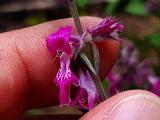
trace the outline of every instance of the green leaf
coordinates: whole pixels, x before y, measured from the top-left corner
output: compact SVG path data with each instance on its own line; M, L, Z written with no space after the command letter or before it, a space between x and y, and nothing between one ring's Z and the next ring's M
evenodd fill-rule
M149 35L149 40L150 44L154 45L155 47L160 48L160 33L156 33L158 34L154 34L150 36Z
M85 64L94 75L98 75L97 74L94 69L93 66L88 58L84 52L81 52L80 55L81 58Z
M80 56L83 60L83 61L90 70L92 73L97 75L99 72L99 66L100 62L99 53L98 49L94 43L90 41L91 42L86 42L84 47L80 50Z
M113 14L113 13L117 7L120 1L118 0L109 0L108 2L108 6L107 4L105 11L107 14Z
M104 91L107 91L109 87L109 80L107 78L103 80L102 84Z
M84 7L88 4L88 0L76 0L77 6L83 8Z
M145 6L145 2L138 0L131 0L129 4L127 5L125 10L127 10L125 11L131 14L144 16L147 15L146 7Z
M46 18L42 16L31 16L27 18L25 22L26 22L27 26L31 26L39 24L46 21Z

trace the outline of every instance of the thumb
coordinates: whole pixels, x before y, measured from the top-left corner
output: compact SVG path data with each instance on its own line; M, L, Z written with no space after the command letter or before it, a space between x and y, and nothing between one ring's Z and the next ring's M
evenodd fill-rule
M149 92L140 90L131 90L133 91L129 91L118 94L114 96L100 104L92 110L90 111L81 118L80 120L120 120L160 120L160 98L155 95Z

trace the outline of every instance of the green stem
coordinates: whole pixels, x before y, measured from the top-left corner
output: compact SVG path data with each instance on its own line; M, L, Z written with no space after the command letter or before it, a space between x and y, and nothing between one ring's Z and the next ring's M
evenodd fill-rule
M99 97L100 96L102 101L106 100L107 98L106 94L101 83L101 81L98 75L91 75L96 86L97 92L99 93Z
M72 16L73 17L76 28L79 35L82 36L83 35L83 31L79 17L78 11L76 5L75 0L68 0L69 5Z

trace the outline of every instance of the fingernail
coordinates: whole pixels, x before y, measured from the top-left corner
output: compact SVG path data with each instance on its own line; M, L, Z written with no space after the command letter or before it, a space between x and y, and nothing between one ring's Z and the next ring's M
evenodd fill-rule
M104 120L160 120L160 99L158 97L144 94L137 94L124 99L119 102L107 113L106 114Z

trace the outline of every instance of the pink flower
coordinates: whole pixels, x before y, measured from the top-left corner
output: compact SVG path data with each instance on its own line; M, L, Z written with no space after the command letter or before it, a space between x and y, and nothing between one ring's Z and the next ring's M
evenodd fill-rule
M101 22L100 23L89 30L90 33L93 38L112 38L116 40L117 40L121 39L118 37L118 32L121 32L123 30L123 26L119 21L118 23L118 19L112 17L108 17L106 18Z
M47 37L46 43L47 41L47 46L49 51L53 53L61 51L60 59L60 69L59 69L55 78L55 83L58 87L59 85L60 95L59 93L60 104L61 106L65 105L69 105L71 101L70 98L70 91L71 85L79 86L79 81L78 79L71 70L70 67L71 58L72 54L70 37L71 35L71 27L65 27L67 28L62 28L55 33L51 34L49 37Z

